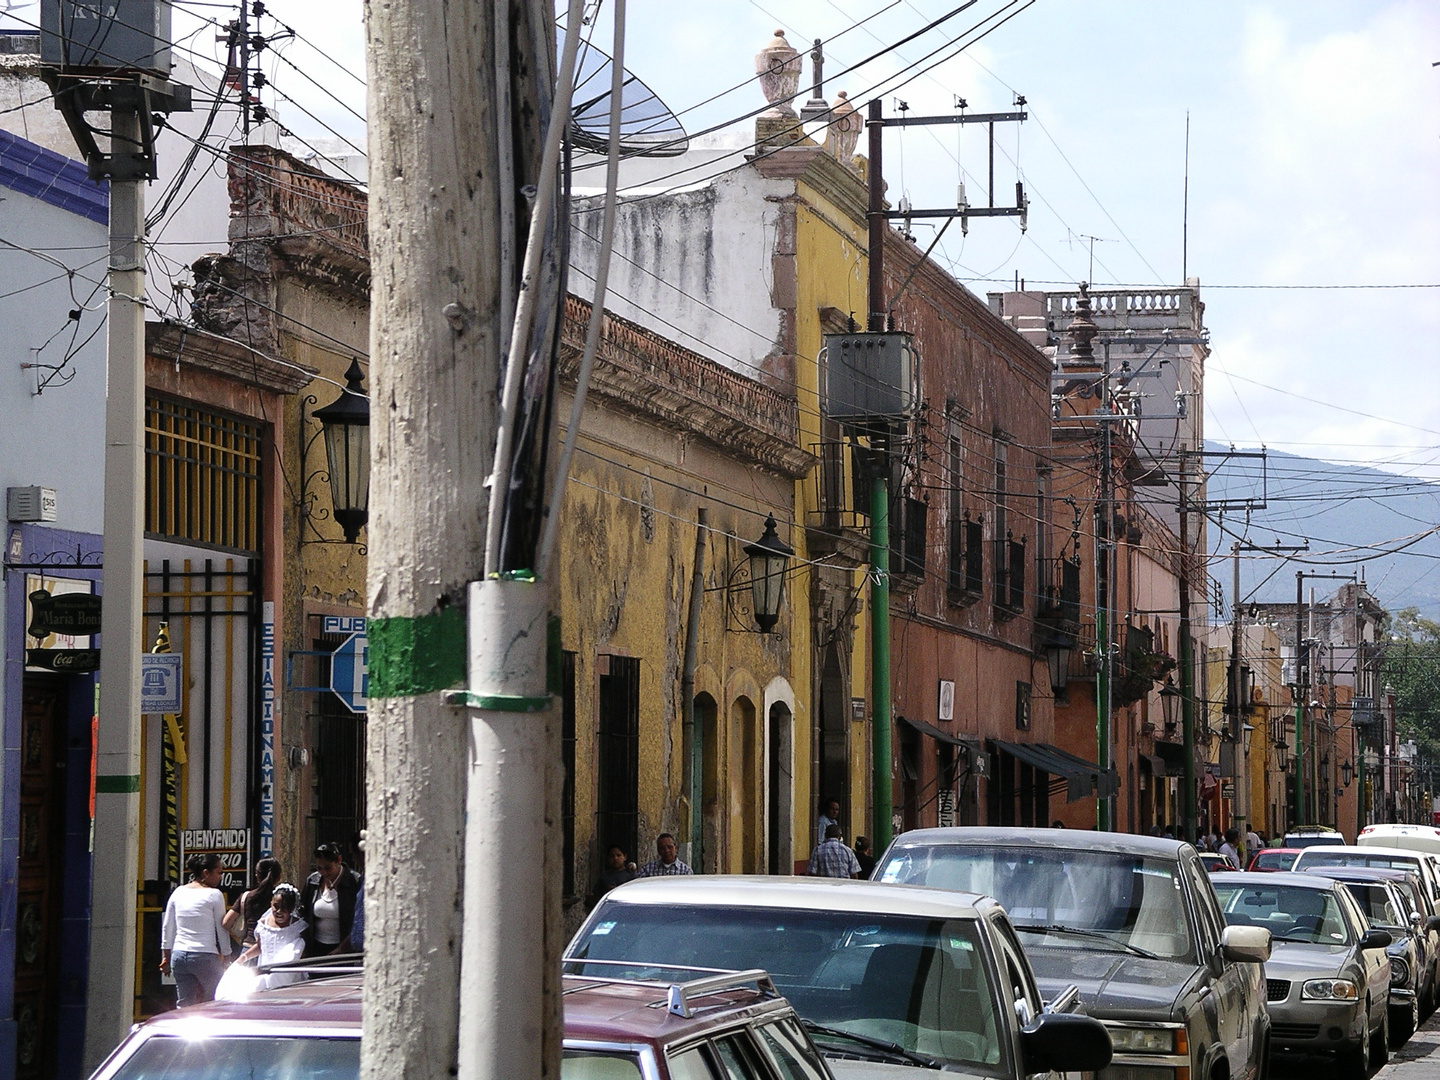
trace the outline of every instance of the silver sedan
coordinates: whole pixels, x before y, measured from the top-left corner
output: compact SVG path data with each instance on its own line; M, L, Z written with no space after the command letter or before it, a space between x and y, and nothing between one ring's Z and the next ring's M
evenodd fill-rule
M1389 933L1372 928L1344 884L1317 876L1289 873L1219 873L1210 878L1229 925L1263 926L1271 931L1272 953L1265 966L1273 1052L1283 1054L1322 1052L1336 1056L1347 1079L1364 1080L1370 1070L1388 1061L1388 1013L1391 970L1386 950L1392 941Z

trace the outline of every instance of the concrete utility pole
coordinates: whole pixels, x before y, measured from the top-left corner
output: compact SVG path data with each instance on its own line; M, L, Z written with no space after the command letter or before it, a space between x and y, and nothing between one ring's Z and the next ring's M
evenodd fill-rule
M99 716L97 742L89 972L84 1056L87 1070L96 1067L133 1025L135 1004L137 837L140 827L140 661L143 609L144 355L144 178L115 176L110 183L110 196L105 459L103 590ZM112 112L112 147L142 146L139 101L115 105Z
M466 609L469 583L483 576L488 477L495 440L502 345L509 328L501 309L501 182L496 62L499 51L549 71L550 59L535 48L549 38L496 41L494 8L487 3L455 7L440 0L412 0L406 3L370 3L366 12L370 178L372 457L369 535L370 694L368 731L367 958L363 999L362 1076L370 1080L429 1080L458 1074L467 761L473 753L465 711L446 702L441 692L467 681ZM518 1027L508 1035L526 1046L533 1041Z

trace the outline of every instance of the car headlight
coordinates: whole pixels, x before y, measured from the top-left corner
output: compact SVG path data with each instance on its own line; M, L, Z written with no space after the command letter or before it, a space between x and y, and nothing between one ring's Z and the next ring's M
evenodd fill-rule
M1147 1028L1132 1028L1107 1025L1114 1051L1118 1054L1129 1053L1180 1054L1189 1052L1185 1029Z
M1410 968L1408 962L1400 957L1391 957L1391 987L1404 987L1408 985L1410 978Z
M1358 993L1356 985L1350 981L1335 979L1307 980L1302 987L1302 999L1329 1001L1353 1001L1357 999Z

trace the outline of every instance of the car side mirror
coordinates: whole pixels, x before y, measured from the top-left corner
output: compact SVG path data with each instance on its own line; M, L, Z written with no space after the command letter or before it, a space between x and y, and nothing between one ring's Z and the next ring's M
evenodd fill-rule
M1362 935L1359 945L1362 950L1368 950L1387 949L1392 943L1392 937L1389 932L1379 929L1369 929Z
M1027 1075L1052 1072L1097 1072L1111 1063L1113 1048L1109 1032L1101 1022L1086 1015L1071 1013L1044 1013L1022 1030L1021 1037L1024 1071Z
M1440 916L1435 916L1431 915L1425 922L1426 931L1440 931Z
M1228 961L1241 963L1265 963L1271 956L1271 935L1268 929L1252 926L1232 925L1226 927L1222 933L1220 941L1220 953Z

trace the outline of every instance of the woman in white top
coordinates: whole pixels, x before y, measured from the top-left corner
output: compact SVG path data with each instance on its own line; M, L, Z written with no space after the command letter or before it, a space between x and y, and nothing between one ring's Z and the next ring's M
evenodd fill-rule
M221 878L220 857L212 853L190 855L186 867L191 880L171 893L163 918L161 973L174 975L178 1005L182 1007L212 1000L229 955L229 935L223 926L227 902L217 887Z

